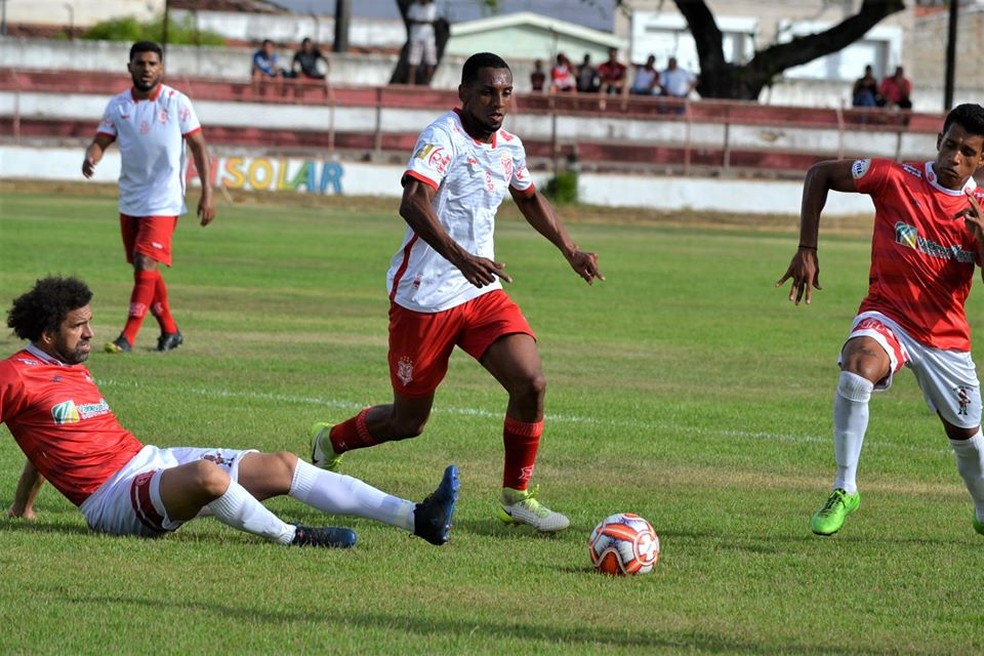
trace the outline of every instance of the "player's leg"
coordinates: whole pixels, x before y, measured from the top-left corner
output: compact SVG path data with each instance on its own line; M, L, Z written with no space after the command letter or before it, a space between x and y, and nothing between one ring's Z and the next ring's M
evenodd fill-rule
M834 422L834 454L837 468L832 491L825 505L811 517L811 530L817 535L830 535L840 530L846 517L858 509L860 502L856 479L858 465L869 418L869 401L876 384L887 379L894 370L890 350L884 345L887 339L900 350L892 333L886 328L877 337L862 330L852 332L842 350L840 359L841 371L834 397L833 416ZM872 330L885 327L878 323Z

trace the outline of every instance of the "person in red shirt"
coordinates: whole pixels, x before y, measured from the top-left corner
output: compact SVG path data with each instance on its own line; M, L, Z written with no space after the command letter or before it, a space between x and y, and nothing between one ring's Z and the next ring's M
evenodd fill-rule
M901 109L912 109L911 97L912 89L911 83L904 75L904 68L900 66L895 69L894 75L884 78L879 88L879 92L888 107L897 107Z
M609 59L598 66L598 74L600 81L599 93L603 94L611 94L618 95L626 92L627 66L618 60L618 48L611 48L609 51Z
M799 246L777 288L791 279L790 302L811 304L813 289L821 290L817 249L820 215L829 191L864 193L871 197L875 207L868 294L862 302L840 354L840 374L833 407L836 472L830 496L824 506L811 517L811 530L820 536L836 533L861 503L855 476L869 417L868 402L873 391L888 390L895 374L905 365L912 370L931 410L939 416L955 454L957 468L976 507L972 522L975 531L984 535L984 435L981 430L981 389L971 354L970 330L964 309L976 268L984 262L984 221L980 203L984 193L971 176L984 162L984 108L976 104L962 104L949 111L937 140L937 155L933 161L901 163L885 159L823 161L812 166L806 176L802 200Z
M355 546L356 534L348 528L314 528L286 523L267 509L260 501L287 494L323 512L365 517L400 527L436 545L447 542L458 493L457 467L448 466L437 490L419 504L391 496L354 478L320 470L289 452L263 453L253 450L209 449L187 447L163 448L143 444L120 424L83 363L91 352L92 329L91 292L81 279L50 277L38 280L33 289L14 300L7 322L17 336L31 343L0 363L0 417L27 458L8 516L36 520L34 502L46 479L81 511L91 529L109 534L157 537L179 528L183 523L207 513L229 526L287 545L345 548Z

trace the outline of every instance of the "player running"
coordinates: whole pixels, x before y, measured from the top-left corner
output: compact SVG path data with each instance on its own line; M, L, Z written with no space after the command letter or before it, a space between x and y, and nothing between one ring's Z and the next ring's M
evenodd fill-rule
M545 382L534 334L522 313L503 290L501 281L511 282L502 263L495 261L493 235L496 211L508 192L528 222L561 251L573 270L589 284L603 279L594 253L584 251L574 244L553 208L533 184L526 167L525 151L519 138L501 128L513 100L513 76L506 62L493 53L478 53L464 63L459 91L460 107L439 117L421 133L402 180L404 189L400 213L408 225L401 248L393 258L387 275L390 294L388 362L394 395L392 403L370 407L336 426L320 422L312 428L312 460L316 465L334 470L344 452L421 435L430 414L435 392L445 375L455 345L476 359L509 393L503 430L504 458L500 518L507 523L524 523L546 533L567 528L569 519L541 504L529 487L543 430Z
M818 535L834 535L861 503L855 477L869 416L868 402L873 391L890 389L895 373L906 365L913 371L929 408L939 416L956 456L956 464L975 505L973 529L984 535L984 437L981 430L981 390L971 352L970 330L964 310L976 267L984 262L984 234L980 201L984 193L971 176L984 162L984 108L976 104L962 104L949 111L937 140L937 155L934 161L898 163L884 158L819 162L807 172L803 193L799 247L777 287L792 279L789 301L811 303L813 289L821 289L817 251L820 214L829 190L870 194L875 206L868 294L862 303L839 356L841 372L834 400L834 451L837 468L832 491L825 505L811 517L811 530Z
M50 277L38 280L33 289L14 300L6 324L31 344L0 363L0 416L27 458L8 516L35 519L34 502L45 478L79 509L92 530L111 534L158 537L205 513L230 526L284 545L345 548L355 545L356 535L350 528L314 528L285 523L262 505L261 500L286 494L323 512L365 517L404 529L438 546L448 541L458 492L457 467L449 465L437 490L420 504L386 494L355 478L320 470L287 452L263 453L253 450L210 449L182 447L164 449L144 444L121 426L83 363L89 357L92 333L91 290L79 279Z
M162 49L157 43L142 40L131 47L128 67L133 83L132 88L110 99L96 135L86 151L81 171L86 178L91 178L106 149L116 140L120 151L121 163L119 209L122 238L127 260L134 267L134 281L127 320L120 336L104 346L109 353L127 353L131 351L148 309L158 321L161 331L157 344L157 351L169 351L183 344L183 337L171 314L167 289L158 264L172 265L171 246L179 215L185 213L185 141L191 150L201 183L201 194L197 210L202 227L208 225L216 216L209 176L211 164L201 127L190 101L185 95L162 83L164 72Z

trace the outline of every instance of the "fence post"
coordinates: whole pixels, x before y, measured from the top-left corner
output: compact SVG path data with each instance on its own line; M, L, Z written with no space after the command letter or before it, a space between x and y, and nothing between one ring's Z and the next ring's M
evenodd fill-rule
M374 135L374 150L373 159L378 161L381 157L382 145L382 123L383 87L379 85L376 90L375 134Z

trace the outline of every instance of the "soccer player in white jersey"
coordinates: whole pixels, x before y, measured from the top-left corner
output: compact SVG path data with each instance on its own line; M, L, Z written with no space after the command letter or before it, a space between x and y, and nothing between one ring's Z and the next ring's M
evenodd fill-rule
M125 353L131 351L148 310L156 317L161 329L157 344L157 351L169 351L183 344L183 337L171 313L167 289L159 265L172 265L171 246L179 215L185 213L185 141L191 150L201 183L201 194L197 211L202 226L208 225L215 217L213 194L209 181L210 159L200 123L187 96L162 83L164 72L162 49L157 43L142 40L131 47L128 68L132 78L132 88L113 97L108 104L96 135L86 151L82 167L83 176L90 178L107 148L116 140L121 156L119 212L122 237L127 260L134 267L134 281L126 323L119 337L104 346L109 353Z
M81 279L50 277L38 280L32 289L14 300L6 323L17 335L31 343L0 363L0 417L27 458L8 516L35 519L34 501L46 479L81 511L91 529L108 534L159 537L206 512L225 524L283 545L347 548L355 545L356 533L346 528L300 526L284 522L262 505L261 500L285 494L326 513L361 516L402 528L438 546L448 541L459 487L456 466L448 466L438 488L420 504L391 496L357 479L321 470L288 452L262 453L252 450L214 449L188 447L160 448L142 443L121 425L83 364L91 350L91 292Z
M508 192L530 225L556 246L577 274L588 283L602 279L597 256L576 246L552 207L531 181L521 140L501 127L513 101L513 77L507 64L496 54L478 53L464 63L459 91L460 107L440 116L421 133L402 179L404 189L400 212L408 225L402 245L394 257L387 275L390 293L389 366L394 395L392 403L370 407L336 426L320 422L312 428L312 462L327 469L337 469L339 456L347 451L420 435L430 415L435 391L446 374L451 352L456 345L477 360L509 393L502 433L505 451L500 518L507 523L524 523L546 533L567 528L569 519L538 502L529 486L543 429L545 382L534 334L520 310L507 296L500 281L512 282L501 263L494 260L493 233L496 210Z
M811 518L811 530L818 535L832 535L842 528L845 518L860 507L856 473L869 418L869 400L873 391L888 390L895 374L905 365L912 370L929 407L940 419L955 455L957 468L976 507L971 525L984 535L984 437L981 430L981 390L971 352L970 330L964 308L976 268L984 263L984 234L980 201L984 193L971 176L984 162L984 107L966 103L949 111L937 140L937 155L933 161L901 163L880 158L819 162L807 172L803 193L799 247L777 287L792 279L789 301L811 303L813 289L820 289L817 248L820 215L830 190L871 195L875 208L868 293L862 303L840 352L840 372L833 409L836 472L828 501Z

